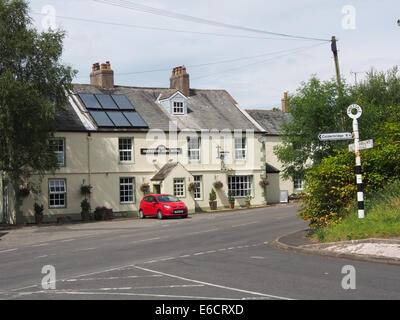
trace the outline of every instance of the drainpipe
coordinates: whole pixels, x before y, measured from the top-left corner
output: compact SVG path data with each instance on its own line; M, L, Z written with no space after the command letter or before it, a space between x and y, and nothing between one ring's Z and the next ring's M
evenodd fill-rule
M87 153L88 171L88 185L91 186L91 173L90 156L90 142L92 138L91 136L91 132L89 130L87 137ZM91 198L91 193L89 193L89 204L90 202Z

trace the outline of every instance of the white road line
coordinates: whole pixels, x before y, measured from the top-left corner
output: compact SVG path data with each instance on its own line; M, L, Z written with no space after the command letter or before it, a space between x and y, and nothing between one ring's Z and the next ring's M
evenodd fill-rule
M93 248L86 248L74 250L73 252L88 251L98 249L95 247L91 247Z
M66 240L61 240L61 242L69 242L77 240L75 239L64 239Z
M224 289L248 294L266 297L283 300L294 300L292 299L287 297L283 297L269 294L262 293L246 290L235 288L225 286L206 282L187 278L182 277L150 269L141 267L135 266L137 269L162 275L165 276L174 278L182 280L196 283L205 285Z
M162 239L159 237L155 237L157 238L153 238L147 239L139 240L131 242L132 244L136 244L137 243L150 241Z
M248 222L250 223L246 223L237 225L233 225L232 228L234 228L244 226L255 224L259 223L257 222Z
M191 235L194 235L206 233L210 232L219 231L219 229L217 228L212 229L203 231L195 232L191 233Z
M0 251L0 253L2 253L13 252L18 250L18 248L14 248L16 249L11 249Z
M126 290L145 289L150 289L169 288L181 288L200 287L204 287L204 285L200 284L179 285L177 283L176 285L172 285L156 286L144 286L132 287L112 288L101 288L97 290L101 290L104 291L119 290Z
M43 244L32 245L29 247L37 247L46 246L50 244L48 243L41 243Z
M125 279L144 278L161 277L161 275L145 275L141 276L132 276L118 277L114 277L96 278L90 278L78 279L74 278L74 279L61 280L58 282L70 282L85 281L89 281L108 280L112 280Z
M171 298L194 299L207 300L237 300L237 299L222 297L216 297L194 296L177 295L157 294L134 293L105 292L91 292L67 291L43 290L41 291L21 293L21 295L30 295L43 293L44 294L54 294L85 295L107 295L130 296L143 296L150 297Z

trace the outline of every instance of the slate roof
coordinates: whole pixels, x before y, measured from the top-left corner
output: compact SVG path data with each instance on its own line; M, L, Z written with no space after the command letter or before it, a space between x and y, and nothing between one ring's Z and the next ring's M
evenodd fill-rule
M171 93L170 88L151 88L120 86L116 86L112 89L103 89L87 84L73 84L74 93L111 94L124 94L130 101L137 111L146 122L150 129L158 129L168 132L170 128L169 126L171 121L176 121L178 130L189 129L199 131L203 129L215 129L219 130L228 129L230 130L239 129L243 130L252 129L256 132L261 132L237 107L237 102L224 90L213 90L191 89L191 94L188 98L188 111L187 115L170 115L161 105L156 102L161 93ZM57 119L59 131L66 130L75 130L82 129L83 125L79 123L79 119L71 106L67 106L65 111L61 112ZM147 131L148 129L99 128L98 131Z
M273 166L267 163L266 164L266 173L280 173L280 170Z
M247 113L258 123L266 130L266 134L273 135L281 135L281 127L283 123L291 121L292 117L289 113L284 112L280 111L264 110L246 110Z
M163 181L169 174L177 165L179 163L166 163L151 179L151 181Z
M56 122L56 131L87 131L84 125L83 125L75 111L74 111L70 105L66 105L68 106L58 107L56 110L55 116Z

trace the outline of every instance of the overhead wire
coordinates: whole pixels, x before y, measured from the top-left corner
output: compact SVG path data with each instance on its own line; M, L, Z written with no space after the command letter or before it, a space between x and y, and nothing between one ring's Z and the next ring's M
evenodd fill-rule
M324 41L330 42L330 39L324 39L312 37L293 35L285 33L281 33L258 29L230 24L215 21L174 12L156 8L145 5L134 3L130 1L124 0L93 0L93 1L109 5L116 6L133 10L147 13L160 16L183 20L196 23L219 27L229 28L232 29L249 32L273 35L283 37L301 39L307 40Z

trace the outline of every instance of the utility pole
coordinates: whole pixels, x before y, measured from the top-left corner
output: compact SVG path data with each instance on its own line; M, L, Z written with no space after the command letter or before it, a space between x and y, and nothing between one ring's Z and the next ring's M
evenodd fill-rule
M337 81L339 87L339 91L341 87L341 82L339 65L337 47L336 43L337 41L335 37L336 36L332 36L331 43L331 49L333 53L334 57L335 66Z
M357 80L357 74L361 73L365 73L363 72L355 72L351 71L350 74L353 74L355 78L355 85L357 86L358 85Z

